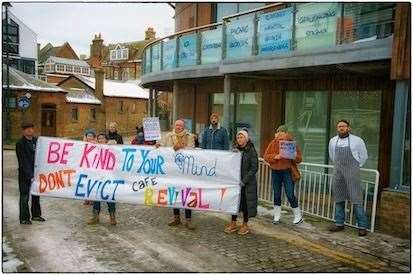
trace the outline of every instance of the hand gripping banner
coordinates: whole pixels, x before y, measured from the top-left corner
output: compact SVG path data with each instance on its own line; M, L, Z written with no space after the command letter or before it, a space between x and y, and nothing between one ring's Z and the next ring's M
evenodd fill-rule
M85 200L115 202L152 206L182 208L204 211L214 211L234 214L238 212L240 196L240 175L241 153L213 150L201 150L197 149L175 151L171 148L165 147L156 148L151 146L121 145L113 145L97 144L57 138L39 137L36 150L34 178L31 188L31 193L35 195Z

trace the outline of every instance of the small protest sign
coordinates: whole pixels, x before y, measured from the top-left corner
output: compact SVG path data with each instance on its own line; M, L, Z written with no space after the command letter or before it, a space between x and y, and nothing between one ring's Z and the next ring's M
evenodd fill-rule
M143 122L144 136L145 141L161 140L161 133L160 126L159 117L145 117L147 118L143 118Z

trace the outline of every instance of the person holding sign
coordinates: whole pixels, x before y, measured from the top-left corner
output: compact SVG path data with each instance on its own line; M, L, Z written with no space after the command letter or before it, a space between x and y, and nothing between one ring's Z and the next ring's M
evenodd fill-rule
M248 221L250 217L255 217L257 214L257 202L258 202L256 174L258 170L258 157L254 146L249 139L248 131L242 130L237 133L236 140L236 149L242 153L241 170L241 183L240 210L243 214L243 223L238 231L237 222L237 215L232 215L231 223L224 230L225 233L233 233L237 231L239 235L245 235L249 233Z
M94 129L86 129L84 134L83 141L93 143L97 143L96 137L96 133ZM92 204L92 202L88 200L85 200L83 203L83 205L88 206Z
M30 217L31 216L33 221L38 221L42 222L46 220L41 215L40 201L39 196L32 195L31 204L31 215L28 206L30 195L30 190L34 175L35 153L36 149L37 137L34 136L34 123L23 123L22 126L23 137L16 143L16 152L18 163L18 179L20 196L19 207L19 216L20 224L31 224Z
M345 201L348 200L354 205L359 231L359 236L365 236L367 233L366 229L368 225L367 217L363 205L363 193L360 180L360 168L364 165L368 158L366 146L364 142L360 137L350 134L350 123L346 120L340 120L337 124L337 135L330 140L329 145L329 155L334 164L333 193L336 202L335 211L335 224L330 229L331 232L336 232L344 230L345 214Z
M212 149L225 150L229 150L229 142L228 133L226 129L219 124L219 117L217 113L212 113L210 117L210 121L211 123L209 127L204 129L202 134L201 147L203 149Z
M184 120L180 119L175 122L174 130L166 135L166 139L165 146L173 147L175 151L186 148L194 148L194 141L193 137L185 128L185 124ZM180 209L174 207L173 212L174 216L168 224L170 226L176 226L181 224L180 213ZM194 230L195 228L191 221L192 211L188 209L185 209L185 215L186 221L185 225L189 230ZM154 146L158 147L161 145L158 143Z
M288 133L288 128L284 125L277 128L274 138L268 146L264 154L264 160L269 163L272 170L272 181L274 193L274 216L273 223L279 223L281 216L281 206L282 184L284 184L285 192L294 214L293 224L300 224L303 220L301 211L294 193L294 182L299 181L300 175L297 166L302 160L301 150L296 144L292 135Z
M101 208L101 203L100 201L97 201L93 202L93 216L88 222L90 225L99 223L99 216ZM116 225L115 210L115 203L113 202L107 202L109 214L110 216L110 224L112 225ZM105 133L102 133L97 136L97 140L99 144L106 144L108 143L108 139Z

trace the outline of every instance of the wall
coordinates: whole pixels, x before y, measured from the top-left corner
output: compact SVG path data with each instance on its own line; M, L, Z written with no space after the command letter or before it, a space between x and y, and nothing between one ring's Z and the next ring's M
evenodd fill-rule
M198 4L192 3L176 3L175 16L175 32L176 32L194 27L199 26L210 24L212 21L211 15L212 13L212 3L202 3Z
M63 110L63 115L66 119L64 124L59 125L58 127L63 127L64 129L62 132L63 136L69 138L79 138L83 137L84 131L89 128L94 129L97 133L101 132L106 129L99 127L99 123L102 119L100 114L96 111L96 120L92 122L91 113L90 109L95 108L99 108L99 105L81 104L77 104L65 103ZM78 120L76 121L72 120L71 112L73 108L78 108Z
M69 76L63 76L65 75L60 76L50 75L46 75L47 77L47 81L48 83L57 84L59 83L68 77Z
M12 20L16 22L19 26L19 37L20 41L19 48L19 56L34 59L36 60L36 69L37 67L37 60L38 58L37 53L38 55L37 48L37 34L26 25L13 14L9 11L9 15Z
M377 231L383 233L403 238L410 238L411 233L410 232L411 227L410 214L410 194L390 190L386 190L381 193L381 197L377 213Z

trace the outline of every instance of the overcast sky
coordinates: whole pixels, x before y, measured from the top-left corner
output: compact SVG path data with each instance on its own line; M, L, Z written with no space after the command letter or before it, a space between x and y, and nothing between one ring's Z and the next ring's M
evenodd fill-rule
M111 43L122 42L135 41L144 39L144 31L150 26L155 28L157 38L174 32L174 11L167 3L20 3L12 2L11 12L22 21L38 35L38 41L42 47L49 42L56 46L61 45L67 41L74 49L78 55L83 54L90 55L90 45L95 33L101 33L103 39L105 44Z

